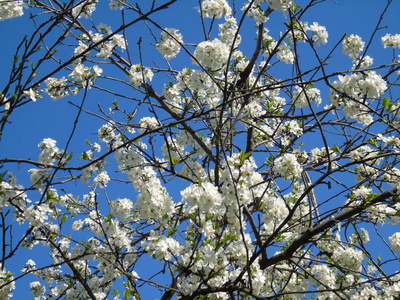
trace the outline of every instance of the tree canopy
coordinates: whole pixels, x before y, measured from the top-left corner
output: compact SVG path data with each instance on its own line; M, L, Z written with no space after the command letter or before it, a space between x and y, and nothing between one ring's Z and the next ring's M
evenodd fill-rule
M89 0L60 2L56 0L0 0L0 27L22 19L28 33L19 40L12 61L1 58L9 67L1 77L0 108L0 225L1 231L0 298L7 299L28 285L34 299L237 299L400 299L400 233L396 229L400 215L400 115L399 111L400 35L388 16L398 3L392 0L382 1L368 21L373 29L364 37L352 32L341 32L332 39L331 30L317 19L318 12L325 10L335 1L325 0L199 0L105 1Z

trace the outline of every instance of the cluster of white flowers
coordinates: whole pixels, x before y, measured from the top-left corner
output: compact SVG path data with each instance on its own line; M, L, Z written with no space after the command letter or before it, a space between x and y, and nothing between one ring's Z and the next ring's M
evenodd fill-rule
M221 42L225 43L227 45L232 45L233 41L236 49L238 47L241 41L241 36L238 32L238 27L236 19L237 18L231 17L228 18L226 18L226 22L222 24L219 24L219 35Z
M110 179L110 178L105 170L102 170L94 179L94 184L99 187L104 188L106 187L108 182Z
M46 86L45 92L54 100L57 100L64 97L68 95L68 91L67 80L65 77L59 78L54 78L50 77L45 80Z
M344 111L347 118L353 118L362 124L367 125L373 122L373 118L369 113L366 105L369 102L365 101L363 106L359 101L366 96L373 100L381 97L387 88L387 83L379 74L374 71L370 71L366 76L360 73L354 73L350 75L339 76L339 80L333 82L330 92L330 100L332 105L336 107L342 104L344 105Z
M181 45L183 42L183 38L182 34L178 32L179 30L172 28L165 28L163 32L161 34L161 42L157 44L156 43L157 50L158 49L165 59L171 59L177 56L177 55L180 51L181 47Z
M400 251L400 232L396 232L396 233L389 237L389 241L393 250L396 251Z
M295 86L296 90L293 93L293 100L295 107L300 108L307 106L313 101L318 105L322 102L321 94L319 89L313 86L308 86L305 88L300 87L302 86Z
M280 175L285 179L288 179L292 177L300 177L303 170L300 164L297 159L296 155L292 153L285 153L285 154L275 159L273 169L273 171L278 173Z
M101 43L99 46L100 52L99 52L95 55L104 59L111 57L112 53L112 52L116 46L117 46L122 49L126 49L127 45L126 41L123 35L118 34L114 34L112 38L109 42L105 43Z
M12 0L14 1L6 0L0 0L0 21L7 19L18 17L23 15L24 2L21 0Z
M373 58L367 55L365 55L365 56L354 61L354 63L352 69L360 68L362 69L367 68L373 64L374 60Z
M377 165L381 162L382 158L376 158L379 154L379 150L374 150L369 146L364 145L350 152L349 154L351 161L361 161L366 164L371 165Z
M174 257L179 257L183 249L182 245L177 241L171 237L167 237L163 236L158 237L155 235L151 235L146 241L142 242L142 247L152 256L156 259L163 261L170 261Z
M220 18L224 15L228 16L231 14L232 10L227 1L225 0L203 0L201 3L201 12L204 17L213 18Z
M288 43L284 43L284 41L278 48L277 58L281 61L285 62L287 64L293 64L295 57L293 50L290 47Z
M269 192L263 198L263 204L265 205L264 214L262 218L264 223L263 228L263 232L268 235L271 235L274 231L281 223L287 216L289 212L288 208L284 200L273 193Z
M117 151L115 157L118 163L120 171L121 171L127 174L135 189L140 192L136 201L136 207L140 214L141 218L155 220L161 222L166 220L164 217L172 215L175 211L175 204L165 188L160 181L155 170L151 167L148 164L142 155L138 150L131 148Z
M140 64L135 64L130 67L129 73L128 77L133 85L138 86L142 85L144 83L149 79L151 81L154 75L154 74L151 69L147 68L143 68Z
M9 272L2 266L1 265L0 272L0 287L1 285L0 292L0 298L3 299L7 300L13 297L12 291L15 289L15 284L13 274Z
M83 34L82 37L74 51L74 54L77 55L85 51L89 46L89 42L97 43L104 39L106 34L107 35L112 33L111 27L105 24L100 23L97 27L100 32L93 33L91 30L87 34ZM111 57L113 50L117 47L121 48L122 50L126 49L127 45L126 41L123 35L119 34L114 34L111 39L106 42L103 42L98 45L98 52L95 56L105 59ZM78 59L74 64L76 65L82 61ZM90 51L85 53L86 56L90 54Z
M281 11L285 14L287 14L289 9L292 8L293 4L293 1L291 0L266 0L266 1L269 5L271 9Z
M216 38L212 41L204 41L199 44L196 49L194 53L194 57L198 60L193 62L205 68L213 71L217 71L221 69L223 65L228 63L228 60L230 49L227 45L220 40Z
M219 189L209 182L202 182L201 186L197 184L193 184L181 192L182 200L183 203L188 203L190 209L194 209L198 208L201 213L211 213L215 214L216 208L222 204L222 197L218 190Z
M260 4L265 1L263 0L259 0L255 1L246 1L242 7L242 11L247 11L247 15L253 19L256 23L257 24L265 23L268 21L268 17L266 17L265 12L261 9L260 8Z
M323 148L315 148L310 151L310 156L312 161L315 162L325 161L326 162L328 161L327 154L327 150L324 146ZM332 150L328 149L330 158L331 162L332 161L337 157L337 154Z
M85 66L84 64L79 62L75 65L73 70L71 74L69 75L76 81L74 82L79 82L84 87L90 88L93 83L93 79L94 79L101 75L103 71L98 65L93 65L93 69L92 71L90 67ZM76 90L73 92L75 93L78 91Z
M122 10L124 7L124 3L125 5L126 0L110 0L109 7L114 10Z
M139 130L139 134L140 132L142 134L148 130L152 130L160 126L160 124L158 120L156 118L152 117L144 117L140 119L139 124L140 129Z
M89 18L92 14L96 8L96 4L98 3L98 0L85 0L78 2L81 3L77 5L72 8L72 16L75 18L83 18L81 17Z
M46 291L45 286L43 286L39 281L35 281L30 283L30 287L32 294L35 299L35 300L38 299L38 300L42 298L41 297Z
M382 43L384 47L385 48L389 47L396 48L400 48L400 34L386 34L385 36L381 38Z
M349 36L346 35L344 40L343 41L343 53L349 55L353 62L354 61L359 58L359 55L361 51L363 51L365 44L360 36L352 34Z
M28 202L30 202L24 190L23 186L17 184L16 178L14 176L9 170L8 173L8 181L4 177L0 184L0 209L10 206L11 204L20 205L24 205ZM3 177L6 175L4 173Z
M56 141L50 138L47 138L37 145L41 150L38 162L45 165L53 165L57 161L61 163L65 163L61 160L64 153L64 151L56 146ZM37 168L28 169L31 174L30 179L32 183L36 188L40 189L43 187L43 183L50 175L50 169L47 167L36 169Z
M303 130L300 126L298 122L295 120L290 120L292 121L287 121L283 124L278 123L277 127L274 131L279 134L280 134L280 136L278 135L274 138L278 140L280 138L282 145L286 146L290 144L291 141L293 136L298 137L299 137L303 134Z
M329 34L328 33L325 26L322 26L317 23L318 22L312 22L314 23L307 28L313 32L312 39L315 43L316 40L316 45L319 46L322 42L322 44L326 44L328 41Z
M100 141L102 142L106 142L108 143L114 139L115 135L115 133L112 124L109 123L107 124L102 125L98 131L98 136Z

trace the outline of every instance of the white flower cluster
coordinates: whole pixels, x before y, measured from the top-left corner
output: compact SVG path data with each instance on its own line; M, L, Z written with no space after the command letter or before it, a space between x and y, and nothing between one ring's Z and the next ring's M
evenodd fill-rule
M314 23L307 28L312 31L313 34L312 39L315 43L316 40L316 45L319 46L322 42L322 44L326 44L328 41L329 34L328 33L325 26L322 26L317 23L318 22L312 22Z
M57 161L62 163L61 159L64 152L63 150L56 147L56 141L50 138L45 138L38 146L42 152L40 153L38 162L45 165L53 165ZM31 174L30 179L32 183L36 188L40 189L43 187L43 183L50 175L50 168L46 167L35 169L37 168L28 169Z
M21 0L12 0L14 1L6 0L0 0L0 21L7 19L18 17L23 15L24 2Z
M12 291L15 289L15 283L14 279L13 274L9 272L2 266L0 269L0 287L1 285L0 292L0 298L6 300L7 300L13 297Z
M84 87L90 88L93 84L93 80L102 74L103 70L98 65L94 65L92 70L91 71L91 67L87 67L82 63L78 62L74 67L73 71L70 75L72 79L76 82L78 82ZM73 93L77 93L78 89L74 89Z
M39 281L35 281L30 283L30 288L32 295L35 299L40 299L43 297L41 297L46 291L45 286L43 286Z
M365 55L365 56L361 58L361 57L355 60L353 65L352 69L360 68L362 69L367 68L373 64L374 60L373 58L367 55Z
M110 178L105 170L103 170L93 179L95 185L101 187L101 188L105 188L106 187L108 182L110 179Z
M136 208L138 209L141 218L162 222L166 220L164 217L172 215L175 211L175 204L169 195L165 187L163 187L155 171L152 167L148 166L146 161L142 155L142 153L135 149L131 148L117 151L115 157L119 165L119 170L127 174L135 189L140 192L136 201Z
M343 41L343 53L349 55L353 62L354 61L359 58L359 55L361 51L363 51L365 44L360 36L352 34L349 36L346 35L344 40Z
M110 123L102 125L98 131L98 135L99 139L101 142L105 142L108 144L109 144L114 140L115 136L114 128L112 123Z
M225 0L203 0L201 4L201 12L204 17L213 18L220 18L224 15L228 16L231 14L232 10L227 1Z
M57 100L64 97L68 95L68 91L67 80L65 77L59 78L54 78L50 77L45 80L46 86L45 92L54 100Z
M289 43L287 43L283 42L278 48L277 58L281 61L285 62L287 64L293 64L295 57L293 50L290 47Z
M182 200L183 203L188 203L190 209L194 209L198 208L202 212L207 214L210 213L215 213L216 208L222 204L222 197L218 190L216 186L209 182L204 182L200 185L196 184L192 184L187 188L181 192Z
M142 85L144 83L149 79L151 81L154 75L154 74L151 69L147 68L143 68L140 64L135 64L130 67L129 73L128 77L133 85L138 86Z
M141 133L142 134L148 130L152 130L160 126L160 124L158 120L156 118L152 117L143 117L139 122L139 128L140 126L139 133Z
M204 68L213 71L217 71L221 69L223 65L228 63L229 52L230 48L224 43L216 38L212 41L204 41L199 44L196 49L194 53L194 57L198 60L193 63L199 64Z
M381 38L382 43L384 47L384 48L391 47L396 48L400 48L400 34L386 34L385 36Z
M387 90L387 83L381 76L374 71L370 71L366 76L360 73L356 73L349 75L339 76L339 80L333 82L330 92L330 101L333 106L337 107L344 104L344 111L347 118L354 118L360 123L366 125L370 124L373 120L366 107L367 101L363 100L363 105L360 103L362 98L365 96L373 100L379 98Z
M361 162L356 165L355 169L357 173L356 180L359 182L366 179L371 179L375 178L376 174L376 167L373 165L379 165L382 159L378 157L379 151L374 151L371 147L367 146L362 146L354 150L349 153L351 161L356 162Z
M232 45L233 41L236 49L239 45L241 40L241 36L238 32L238 27L236 19L237 18L231 17L228 18L225 18L226 22L222 24L219 24L219 35L221 42L225 43L227 45ZM234 41L235 38L235 43Z
M78 46L75 49L73 54L78 55L86 50L90 46L89 42L97 43L104 39L108 35L112 33L111 27L105 24L100 23L97 27L100 32L93 33L92 31L89 31L88 34L83 34L82 38L79 42ZM103 42L98 45L98 52L95 56L105 59L109 58L112 54L115 47L119 47L123 50L126 49L127 45L126 41L123 35L119 34L114 34L107 42ZM90 54L90 51L85 53L86 56ZM80 63L80 60L74 63L76 64Z
M109 5L110 9L117 10L122 10L124 7L124 3L125 5L126 0L110 0L110 1Z
M310 151L310 156L312 161L315 162L325 161L326 162L328 161L327 154L327 150L324 146L323 148L315 148ZM330 160L333 161L337 156L337 155L334 151L329 149Z
M292 153L285 153L285 154L275 159L273 169L273 171L278 173L280 175L285 179L288 179L292 177L296 177L298 178L300 177L303 170L300 164L297 159L296 155Z
M374 150L369 146L364 145L350 152L349 154L351 161L362 161L367 164L371 165L375 164L378 165L382 159L383 158L377 158L375 157L379 155L379 150Z
M281 11L285 14L287 14L289 9L292 8L293 4L293 1L291 0L266 0L266 1L269 5L271 9Z
M391 236L389 237L389 241L393 250L398 252L399 250L400 252L400 232L396 232Z
M314 101L317 105L321 104L322 100L320 90L317 88L313 86L308 86L305 88L300 87L302 86L295 86L296 90L293 93L293 102L296 108L301 108L305 106L308 106L311 101Z
M170 59L175 58L180 51L181 47L181 45L183 42L183 35L178 32L179 30L172 28L165 28L163 32L161 34L161 42L157 44L156 45L156 46L159 51L163 56L166 59Z
M182 245L177 241L171 237L167 237L163 236L159 237L155 236L151 236L144 242L142 242L142 246L150 255L156 259L163 261L171 261L173 257L180 257L182 250Z
M280 138L282 145L286 146L290 144L291 141L293 136L298 137L299 137L303 134L303 130L300 126L298 122L295 120L290 120L292 121L287 121L283 124L278 122L277 124L277 128L276 128L272 130L276 132L274 139L279 140Z
M12 204L19 205L22 207L25 203L30 202L27 198L27 196L24 190L23 186L19 185L14 175L8 170L8 180L5 179L5 175L4 173L3 178L0 184L0 209L10 206Z
M261 9L260 8L260 4L266 1L262 0L258 0L256 1L246 1L243 6L241 10L243 11L247 11L247 15L253 19L254 19L255 23L258 24L265 23L268 21L268 17L265 16L265 12Z
M77 5L72 8L72 16L75 18L83 18L81 17L89 18L92 14L96 8L96 4L98 3L98 0L84 0L79 2L81 3Z

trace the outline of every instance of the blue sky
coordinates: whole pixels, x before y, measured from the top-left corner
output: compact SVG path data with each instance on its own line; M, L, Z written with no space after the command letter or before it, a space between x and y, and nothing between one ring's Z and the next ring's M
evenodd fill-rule
M16 111L10 119L11 123L6 129L0 145L0 157L25 158L37 159L39 152L37 145L43 138L51 137L59 142L58 147L63 148L66 141L66 136L72 131L72 124L76 114L76 108L67 102L70 100L77 104L82 100L82 92L76 98L68 97L55 102L46 96L35 103L29 103ZM321 47L320 52L326 54L330 51L331 47L338 42L344 33L360 35L364 40L369 40L378 20L386 1L378 0L328 0L306 14L303 19L310 23L317 22L326 27L329 33L328 44ZM186 43L197 43L202 41L200 22L197 11L199 1L191 0L180 0L168 10L159 12L154 18L162 27L170 27L179 28ZM8 78L12 57L19 42L23 36L34 29L27 10L23 17L4 21L0 23L0 36L4 38L0 49L0 63L1 67L0 80L0 89L4 87ZM368 54L375 58L375 66L384 61L385 55L391 55L390 49L383 50L379 38L387 33L400 33L399 13L400 9L400 1L395 1L382 24L382 29L378 32L374 42ZM103 123L99 120L94 118L83 118L78 124L78 131L73 140L72 149L77 157L86 148L84 140L88 138L93 141L98 141L94 134ZM143 24L128 31L128 43L134 56L133 60L138 63L136 43L141 35L143 36L144 58L145 64L151 65L152 57L158 54L150 44L154 42ZM39 248L31 252L22 252L14 258L14 264L7 264L7 269L18 274L26 260L32 257L39 267L43 254ZM116 12L110 12L102 0L94 15L95 23L104 22L116 29L114 17L118 18ZM241 33L243 40L241 48L244 54L250 55L255 43L256 29L250 24ZM106 108L113 99L93 91L86 102L85 107L94 111L98 111L96 104L100 103ZM341 54L341 47L333 55L334 65L327 67L333 70L344 69L350 69L352 64L350 59ZM271 35L276 36L283 28L282 23L286 20L278 13L272 15L269 22L265 26L271 30ZM32 299L26 280L17 283L17 288L14 293L14 299ZM185 66L194 67L187 56L183 55L171 62L178 70ZM153 288L145 298L149 299L156 298L161 295ZM20 176L18 182L29 187L29 177ZM139 274L154 270L145 265L137 270ZM70 185L71 189L77 189L72 193L77 194L83 191L82 187ZM165 82L155 78L155 84L161 86ZM132 192L130 186L122 193L128 195ZM12 168L15 173L19 173L15 164ZM22 170L30 168L22 165ZM146 3L146 0L142 0L138 3ZM300 4L307 1L298 1ZM326 105L328 100L324 99Z

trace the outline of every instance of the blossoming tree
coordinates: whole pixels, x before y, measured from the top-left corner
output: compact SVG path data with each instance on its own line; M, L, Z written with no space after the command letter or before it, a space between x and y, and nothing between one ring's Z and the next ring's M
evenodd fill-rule
M9 299L20 281L27 279L34 299L149 299L149 292L163 299L383 299L400 299L400 233L394 230L400 216L399 187L400 120L399 89L400 62L395 50L400 47L400 34L385 28L384 19L393 2L384 0L383 11L377 12L375 29L368 38L347 32L340 40L330 41L327 27L312 20L314 9L324 9L324 0L261 0L241 1L214 0L106 1L89 0L60 2L56 0L14 1L0 0L0 21L31 12L33 30L18 45L7 83L1 87L1 149L7 148L7 134L14 131L15 117L21 109L47 101L69 102L76 114L61 143L45 135L36 149L28 149L25 157L1 156L0 193L1 229L0 299ZM188 4L196 8L198 27L189 35L182 35L183 29L168 26L178 6ZM381 47L380 62L376 63L368 51L375 44ZM97 133L79 141L76 137L84 128ZM35 250L45 254L38 261L29 256ZM344 58L348 67L338 69L336 61ZM19 266L14 257L22 253L26 259Z

